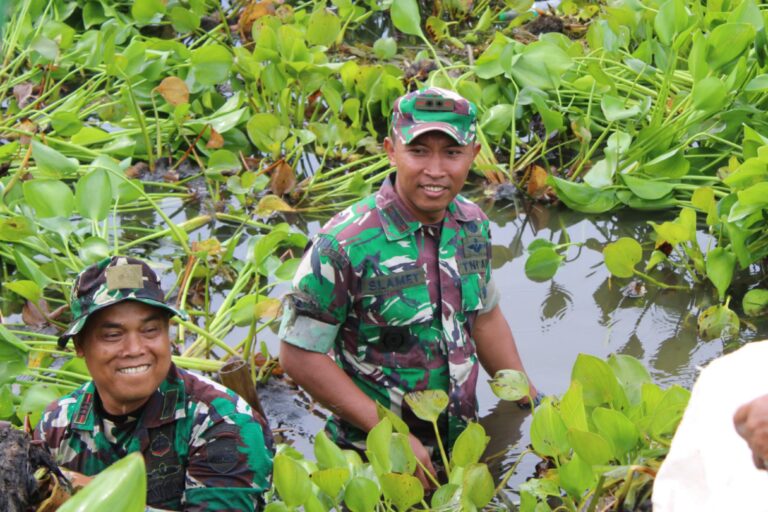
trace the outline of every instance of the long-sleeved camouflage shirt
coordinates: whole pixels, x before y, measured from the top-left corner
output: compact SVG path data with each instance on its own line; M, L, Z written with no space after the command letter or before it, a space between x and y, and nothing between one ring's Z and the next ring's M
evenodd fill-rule
M263 419L241 398L232 391L212 381L172 366L167 378L135 417L113 417L102 410L93 381L49 405L36 429L34 437L45 441L60 466L91 476L98 473L127 454L138 451L142 453L147 467L147 504L157 508L200 512L213 510L250 511L258 508L262 492L268 489L272 463L271 436Z
M403 418L412 432L428 447L436 444L432 425L417 418L403 399L406 392L440 388L448 393L450 400L448 410L439 423L446 446L450 448L468 420L476 418L476 387L478 364L474 342L471 336L472 325L477 315L491 310L498 303L498 295L491 281L491 248L488 219L476 205L459 196L449 206L444 220L438 225L425 226L415 219L396 194L390 177L378 192L337 215L322 229L306 252L294 279L292 292L286 296L284 314L279 336L286 342L310 351L327 352L333 349L339 365L366 394ZM328 430L337 443L364 448L365 434L336 416L328 422Z

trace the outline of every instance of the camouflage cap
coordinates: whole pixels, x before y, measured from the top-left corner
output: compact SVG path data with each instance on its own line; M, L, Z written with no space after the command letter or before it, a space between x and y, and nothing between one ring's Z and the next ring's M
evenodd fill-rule
M59 347L64 348L70 338L81 331L90 315L104 308L126 300L134 300L166 310L172 315L187 319L187 314L183 311L165 303L164 296L158 276L145 262L132 257L114 256L102 260L84 269L76 278L71 294L70 307L73 319L68 329L58 339Z
M476 137L476 116L477 110L474 104L455 92L435 87L427 87L400 97L395 102L392 117L392 132L404 144L408 144L415 138L424 133L434 130L444 132L454 139L461 145L467 145L473 143Z

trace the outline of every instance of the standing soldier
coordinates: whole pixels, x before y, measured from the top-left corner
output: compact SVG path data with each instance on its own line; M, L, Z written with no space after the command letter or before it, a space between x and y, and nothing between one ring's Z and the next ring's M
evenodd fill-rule
M342 446L363 450L367 432L378 423L376 401L394 412L408 424L415 456L434 474L430 454L437 454L432 424L419 420L403 399L406 392L441 389L449 395L449 407L438 422L446 448L451 446L467 422L477 417L476 385L479 361L491 376L501 369L524 370L512 333L499 307L499 295L491 275L491 246L488 219L478 207L459 195L480 147L476 139L476 109L473 103L450 91L432 87L402 96L395 102L391 133L383 145L396 172L385 180L379 191L333 217L308 247L286 299L281 330L281 364L293 379L334 413L327 426L332 438ZM425 475L419 470L416 475L428 487ZM334 351L336 363L325 354Z
M143 455L147 472L147 505L161 509L195 511L225 510L252 511L259 508L261 494L268 489L271 469L271 436L265 420L234 392L216 383L178 368L171 361L169 319L173 316L186 317L185 313L166 303L157 276L146 263L130 257L112 257L86 268L76 279L71 298L73 321L58 343L63 349L72 337L77 355L84 358L93 380L48 406L34 436L46 442L60 466L86 476L95 475L127 454L138 451Z

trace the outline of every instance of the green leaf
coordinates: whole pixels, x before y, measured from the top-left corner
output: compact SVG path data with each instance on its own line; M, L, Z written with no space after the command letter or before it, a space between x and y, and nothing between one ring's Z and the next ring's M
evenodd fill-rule
M706 262L706 273L708 278L715 286L718 292L720 302L724 300L725 294L732 281L736 260L735 254L727 248L717 247L707 253Z
M460 467L466 467L479 461L490 439L486 434L484 428L478 423L470 421L464 431L459 435L454 444L451 455L451 468Z
M273 114L267 113L258 113L253 115L246 125L247 132L251 140L261 151L268 152L273 152L279 149L279 144L287 137L288 132L282 125L278 117Z
M21 402L18 407L16 415L20 418L29 417L32 428L35 428L37 424L40 420L47 406L60 397L60 393L52 385L39 383L31 386L22 393Z
M75 194L75 202L78 211L82 217L98 221L104 220L109 214L112 203L112 187L108 172L102 169L96 169L80 177L77 183Z
M424 489L419 480L415 477L409 474L387 473L379 477L384 495L388 500L392 501L397 509L403 511L408 509L422 500L424 496Z
M599 434L609 441L613 450L614 458L621 461L624 460L625 455L635 448L641 439L637 427L625 415L618 411L601 407L597 407L592 414L592 418Z
M721 80L715 77L706 77L695 83L692 92L692 103L695 109L710 112L714 112L722 109L729 100L727 87Z
M448 396L444 390L437 389L435 390L428 390L411 392L405 394L405 400L417 417L425 421L432 422L436 422L441 413L447 408L449 401Z
M529 254L525 264L525 273L528 278L537 282L544 282L554 277L562 262L564 257L551 248L541 248Z
M346 467L332 467L325 469L321 469L313 472L310 476L312 482L320 488L322 492L329 496L335 503L340 494L342 489L346 485L350 478L350 470Z
M458 506L459 491L463 488L457 484L448 483L441 486L436 490L432 496L430 503L432 509L437 510L450 510L454 507Z
M373 49L374 53L379 60L388 60L393 58L397 53L397 44L394 38L390 37L382 37L374 42Z
M46 287L50 283L51 279L41 271L39 266L33 259L28 257L24 254L14 247L13 250L13 257L16 264L17 268L21 274L34 282L42 289Z
M561 399L560 406L561 416L567 429L589 430L583 396L583 385L578 381L571 381L570 385L568 389Z
M651 383L651 377L644 365L634 357L623 354L611 354L608 359L608 364L625 392L630 404L634 405L640 403L642 399L641 391L643 384Z
M674 149L651 160L643 165L644 172L653 177L677 179L686 175L690 169L690 164L679 149Z
M133 17L139 25L145 25L153 21L154 17L165 13L165 3L161 0L135 0L131 8L131 13Z
M606 119L606 120L611 122L636 117L642 112L641 104L634 104L630 106L627 106L627 101L609 94L605 94L601 100L601 108Z
M423 37L422 31L420 25L421 18L418 6L416 0L393 0L390 9L390 13L393 23L398 30L406 34L416 36Z
M553 406L549 399L545 399L535 410L530 428L531 441L534 449L539 455L553 457L557 457L566 453L570 448L567 437L567 430L559 412Z
M742 305L745 315L752 317L758 317L768 313L768 290L766 289L755 288L748 291L744 296L742 301Z
M616 241L606 245L603 251L606 266L611 274L620 278L628 278L634 275L634 267L642 258L642 247L635 239L627 237L622 237Z
M502 60L502 65L508 76L512 77L521 87L530 87L546 91L556 89L560 86L563 76L573 63L571 57L561 48L550 41L540 40L522 47L520 53L514 58Z
M362 476L359 476L352 479L346 486L344 496L344 502L347 508L352 512L374 512L378 503L381 492L375 482Z
M42 297L43 292L40 286L33 281L27 280L16 280L18 281L7 282L3 283L3 286L27 300L36 304Z
M0 385L0 419L7 420L12 418L15 414L14 396L10 385ZM4 363L0 361L0 376L2 373L2 368Z
M619 409L625 407L627 403L626 396L615 375L606 362L594 356L580 353L572 369L571 380L578 380L583 386L584 403L588 407L610 404Z
M578 454L574 454L571 460L561 465L558 472L560 484L572 498L577 499L581 497L587 489L593 487L596 482L596 477L591 465L583 460Z
M78 249L78 255L85 265L90 265L110 256L110 249L107 241L99 237L94 236L85 239Z
M138 452L133 452L101 472L87 485L74 496L70 498L59 508L57 512L77 512L95 510L118 510L126 512L144 512L146 505L146 471L142 454Z
M754 42L755 36L755 29L751 24L745 23L725 23L715 27L710 33L707 39L707 50L706 59L711 68L716 71L738 58L747 51L750 45Z
M515 116L515 110L513 105L507 104L498 104L485 111L482 116L480 122L480 127L484 133L492 137L500 137L508 131Z
M23 194L26 201L35 210L38 217L43 218L57 217L68 218L70 217L74 208L74 196L71 190L64 182L56 180L37 179L24 182L23 187Z
M379 402L376 402L377 416L380 420L387 418L390 422L394 430L399 433L405 435L409 435L409 429L406 423L398 416L394 412L380 404Z
M757 76L748 82L744 88L745 92L763 92L768 90L768 74L762 74Z
M194 72L195 80L200 84L209 86L221 83L228 79L233 62L233 58L230 52L223 46L215 44L207 44L192 51L191 56L192 71Z
M508 45L513 44L512 40L503 35L500 30L495 32L493 41L480 56L475 63L474 70L478 78L485 79L489 79L504 73L504 69L502 66L502 53L504 53Z
M602 436L592 432L570 429L567 433L567 438L575 453L584 460L587 464L594 465L599 465L606 464L614 458L613 451L609 442Z
M468 502L478 510L482 510L490 501L493 497L495 493L494 481L486 464L476 463L467 467L464 471L462 497L462 502Z
M324 46L328 47L332 46L341 30L341 22L338 16L328 9L323 7L315 10L311 15L308 22L307 37L307 41L311 44Z
M621 178L627 186L634 194L643 199L650 200L656 200L661 199L671 193L674 189L674 184L663 181L643 179L627 174L620 174Z
M597 189L585 184L574 183L570 181L555 177L550 175L547 179L548 184L554 188L558 197L565 205L574 210L586 213L604 213L614 208L619 202L613 190L607 190Z
M672 44L675 36L685 31L690 23L690 15L682 0L668 0L659 9L654 19L654 29L661 42L668 46Z
M48 176L53 177L57 177L69 175L77 172L79 163L76 159L67 157L54 149L36 140L32 140L32 157L35 161L38 168Z
M389 456L391 463L391 472L412 474L416 470L417 464L416 458L410 443L408 434L393 433L390 440L389 447Z
M699 315L697 323L699 336L706 340L717 338L730 338L738 335L740 324L738 316L725 305L716 305L708 308Z
M655 439L670 438L677 428L690 398L690 392L676 385L669 388L662 393L655 408L652 410L652 418L649 427L649 434Z
M201 23L201 16L195 13L191 10L177 5L172 8L169 13L169 18L174 29L175 30L180 33L186 33L191 32L199 28Z
M0 323L0 384L4 384L15 381L18 376L26 373L27 369L27 353L30 349L3 325Z
M322 430L315 437L314 452L318 465L319 469L336 468L347 468L346 458L341 448L331 441Z
M517 401L529 395L529 383L525 373L516 370L508 369L504 369L496 372L493 378L489 382L491 389L496 396L503 400L512 401Z
M296 507L300 506L306 502L312 490L309 476L304 468L296 461L287 455L279 454L274 457L273 477L274 485L282 500L290 507Z
M390 457L390 444L392 436L392 423L385 417L374 427L368 433L366 443L366 455L371 464L378 475L390 472L392 469L392 465Z
M19 216L15 217L0 218L0 241L15 242L22 240L27 237L35 234L34 224L26 217Z
M51 117L51 124L57 135L62 136L71 136L77 133L83 126L77 115L75 113L67 111L61 111L57 110Z

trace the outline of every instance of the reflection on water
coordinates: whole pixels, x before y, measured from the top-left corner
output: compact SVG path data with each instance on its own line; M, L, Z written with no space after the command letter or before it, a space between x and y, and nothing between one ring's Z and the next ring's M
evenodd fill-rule
M536 207L526 213L524 207L485 208L493 222L494 252L494 270L502 295L501 306L512 328L527 370L539 389L549 394L561 394L568 388L571 368L578 354L583 352L604 358L613 352L637 357L649 370L653 378L664 386L678 384L690 388L697 374L697 368L723 353L724 345L721 340L701 341L696 332L696 314L716 301L715 292L708 286L695 286L688 292L662 290L649 285L644 296L633 298L626 297L621 290L628 280L611 279L603 263L602 247L624 235L646 242L652 233L648 220L666 220L662 215L634 212L600 216L587 216L555 208ZM499 404L485 383L478 386L482 421L493 441L489 454L509 446L511 451L493 465L495 474L500 475L516 461L520 453L529 443L530 416L507 404ZM532 282L524 276L525 249L537 237L561 243L569 241L584 243L580 251L572 247L563 266L551 281L543 283ZM536 458L529 455L521 463L509 484L512 489L533 474ZM753 330L743 330L738 344L768 337L768 320L760 319ZM658 271L654 276L665 282L678 282L682 277ZM702 246L706 247L706 234L702 234Z

